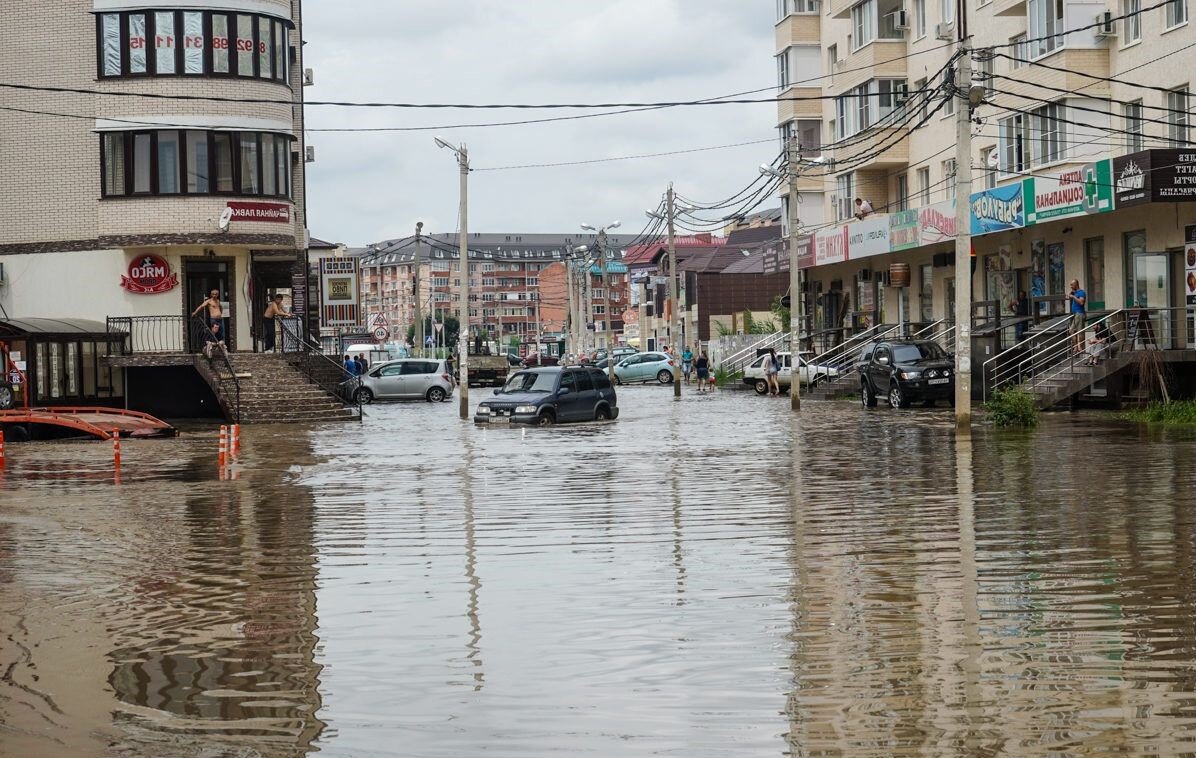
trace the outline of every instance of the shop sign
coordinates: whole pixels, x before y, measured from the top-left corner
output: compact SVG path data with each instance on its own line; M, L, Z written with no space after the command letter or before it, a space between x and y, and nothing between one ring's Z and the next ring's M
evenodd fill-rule
M1151 201L1150 175L1151 171L1151 151L1144 151L1114 158L1112 168L1115 185L1114 192L1116 207L1121 208L1145 204Z
M356 326L360 325L360 315L358 299L358 260L354 258L319 258L318 263L321 287L321 327Z
M970 225L972 235L981 235L1024 227L1025 221L1023 198L1023 183L1018 183L972 193L970 200Z
M283 203L253 202L230 202L226 205L232 212L231 221L245 222L291 223L290 205Z
M1196 149L1160 149L1140 152L1115 158L1112 163L1112 170L1116 186L1115 192L1117 207L1126 207L1152 202L1196 202Z
M1030 225L1077 216L1107 212L1113 209L1112 161L1105 159L1054 175L1028 177L1022 181L1025 209L1025 225Z
M1185 229L1185 280L1186 304L1190 306L1196 305L1196 225L1187 225Z
M915 209L895 212L889 215L889 237L890 249L894 252L917 247L921 244L921 236L919 227L920 217L919 211Z
M848 247L847 226L837 226L817 233L815 237L815 264L819 266L847 261Z
M815 263L815 239L813 235L802 235L798 237L798 259L799 269L805 269L813 267ZM786 269L789 267L786 262Z
M171 273L169 263L158 255L142 255L137 257L130 263L127 275L121 275L121 286L131 292L141 294L161 294L169 291L178 285L177 274Z
M890 221L886 215L875 215L847 224L848 240L848 255L851 260L886 254L890 251L889 233L890 229Z
M955 239L957 233L956 212L956 202L954 198L929 205L918 209L921 244L928 245Z

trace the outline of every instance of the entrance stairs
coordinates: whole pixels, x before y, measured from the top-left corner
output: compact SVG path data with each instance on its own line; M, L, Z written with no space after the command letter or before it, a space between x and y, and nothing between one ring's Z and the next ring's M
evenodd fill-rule
M287 354L271 353L229 353L228 358L229 364L236 375L240 393L240 422L245 424L288 423L311 423L355 420L359 418L355 408L347 406L340 398L309 380L307 376L287 359ZM213 390L219 394L221 382L211 383Z

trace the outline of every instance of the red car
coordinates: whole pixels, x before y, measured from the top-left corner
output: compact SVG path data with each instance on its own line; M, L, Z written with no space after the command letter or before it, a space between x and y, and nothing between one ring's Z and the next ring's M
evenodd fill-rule
M556 366L559 362L559 357L546 354L542 355L535 353L530 353L523 359L522 364L524 367L547 366Z

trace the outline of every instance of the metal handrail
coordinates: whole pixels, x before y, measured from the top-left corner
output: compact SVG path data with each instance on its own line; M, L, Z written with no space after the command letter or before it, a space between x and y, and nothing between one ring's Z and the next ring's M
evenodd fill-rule
M128 351L133 354L144 353L182 353L191 352L187 343L188 333L188 317L177 315L160 315L156 316L110 316L106 318L107 332L119 332L128 335Z
M767 349L783 342L787 338L788 332L774 332L748 347L736 352L719 362L719 366L732 373L743 369L758 356L757 349Z
M193 346L207 359L209 368L218 383L218 391L229 401L231 421L240 424L241 414L241 390L239 380L228 356L227 347L223 341L213 341L208 323L197 316L190 316L190 322ZM212 345L211 349L204 349L208 345Z
M282 353L287 361L311 382L329 394L338 399L361 419L363 408L356 398L355 391L359 383L347 381L353 378L340 361L329 358L318 343L304 339L300 333L284 320L281 324L283 343L298 348Z
M818 365L828 365L838 368L838 362L845 358L853 352L857 352L870 342L883 338L902 328L900 324L894 325L878 324L851 337L840 345L814 357L812 361Z

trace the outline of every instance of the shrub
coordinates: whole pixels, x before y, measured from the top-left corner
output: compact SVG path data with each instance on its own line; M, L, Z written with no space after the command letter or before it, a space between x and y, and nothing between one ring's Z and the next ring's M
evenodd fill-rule
M1151 404L1145 408L1128 411L1123 415L1128 419L1141 422L1169 425L1196 425L1196 401L1188 400Z
M1016 388L1009 388L997 391L985 406L994 424L1000 427L1013 427L1032 428L1037 425L1039 412L1034 397L1026 391Z
M724 366L719 366L714 371L713 379L715 386L722 387L731 382L735 382L741 380L743 376L742 370L732 372L727 370Z

